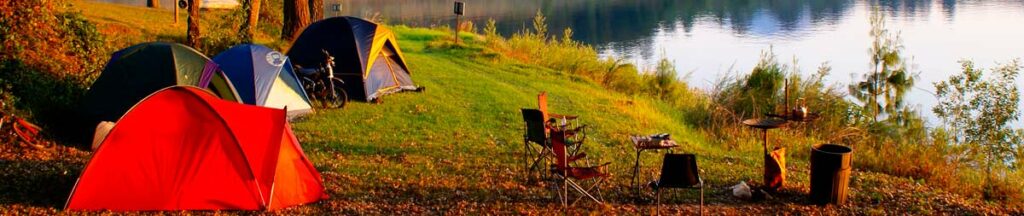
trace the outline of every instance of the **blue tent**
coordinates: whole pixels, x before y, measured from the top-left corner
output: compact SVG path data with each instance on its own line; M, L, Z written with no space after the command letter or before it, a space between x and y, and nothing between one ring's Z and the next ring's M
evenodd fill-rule
M274 108L287 108L289 117L312 112L310 102L299 81L288 58L283 54L263 46L251 44L241 44L233 47L217 55L213 59L225 73L235 87L242 103Z

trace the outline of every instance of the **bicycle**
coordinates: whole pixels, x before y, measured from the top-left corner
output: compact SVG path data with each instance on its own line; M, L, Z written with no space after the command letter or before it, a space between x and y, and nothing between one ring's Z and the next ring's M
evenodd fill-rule
M295 65L297 73L301 76L303 87L313 100L320 104L319 106L325 108L342 108L347 104L348 100L347 92L343 88L345 84L343 80L334 76L334 57L329 54L326 50L322 50L325 57L324 62L317 68L303 68L299 65Z
M0 107L4 108L4 110L0 110L0 136L2 136L2 141L8 144L16 143L20 146L26 147L24 146L32 147L39 150L46 150L53 149L56 145L52 142L41 139L42 135L42 128L24 119L19 117L12 113L7 113L5 109L6 107L6 103L0 102Z

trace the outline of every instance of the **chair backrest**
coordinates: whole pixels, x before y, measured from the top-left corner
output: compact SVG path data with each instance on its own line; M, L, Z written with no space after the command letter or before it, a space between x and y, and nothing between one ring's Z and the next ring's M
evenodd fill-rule
M546 92L543 91L538 94L538 108L542 113L545 120L549 119L548 115L547 104L547 96Z
M566 144L564 131L551 130L551 147L553 151L556 161L555 161L558 168L562 169L568 167L568 157L565 146Z
M525 137L527 141L533 142L542 145L546 145L547 138L545 132L544 120L543 115L541 111L536 109L521 109L522 114L525 125Z
M675 188L691 187L700 184L699 175L695 154L665 154L661 171L661 175L658 183L658 187Z

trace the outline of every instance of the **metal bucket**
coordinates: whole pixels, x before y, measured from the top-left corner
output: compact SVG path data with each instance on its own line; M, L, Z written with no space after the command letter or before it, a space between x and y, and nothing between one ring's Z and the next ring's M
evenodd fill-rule
M810 158L810 201L817 204L843 204L846 200L850 175L852 158L852 149L846 146L833 144L820 144L812 146Z

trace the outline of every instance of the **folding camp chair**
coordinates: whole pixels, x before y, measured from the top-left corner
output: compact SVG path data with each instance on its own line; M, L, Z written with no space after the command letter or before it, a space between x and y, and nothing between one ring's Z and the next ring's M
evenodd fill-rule
M550 136L547 132L551 127L545 123L542 112L536 109L521 109L524 122L524 157L525 171L528 173L535 169L546 159L554 156L552 152ZM586 156L584 154L572 154L570 162L575 161ZM574 133L581 133L583 129L573 129ZM580 142L573 142L572 146L578 147ZM532 146L530 143L536 144L536 147Z
M543 113L544 119L552 125L556 125L560 124L564 127L571 127L579 129L577 130L565 130L569 133L566 134L570 136L575 140L577 144L581 144L582 142L586 140L585 133L583 133L583 129L585 129L587 125L580 125L577 120L579 116L571 115L557 114L548 111L547 100L547 93L542 91L542 92L538 94L538 109ZM578 146L573 146L574 148Z
M563 119L568 121L572 121L576 120L579 116L569 115L557 114L548 112L547 105L547 93L542 91L542 92L538 94L538 107L541 112L543 112L544 118L545 120L550 119Z
M563 206L568 206L573 205L584 197L588 198L598 203L603 203L603 198L601 195L600 187L611 174L605 171L610 162L597 166L572 166L571 162L576 159L579 155L574 156L569 154L566 149L564 132L556 130L551 130L551 139L552 152L555 157L555 163L552 167L551 171L560 183L553 184ZM570 204L569 201L569 187L581 195ZM577 182L590 181L592 182L589 187L585 187Z
M664 156L663 163L661 171L661 175L658 181L651 182L650 186L656 191L656 201L660 213L661 201L661 189L666 188L692 188L696 186L700 189L700 214L703 215L703 181L700 177L695 155L691 154L673 154L669 153Z
M542 112L535 109L521 109L524 122L524 133L523 137L524 141L524 158L526 173L528 173L536 168L547 156L551 154L550 143L548 137ZM539 148L532 147L530 143L535 143Z

